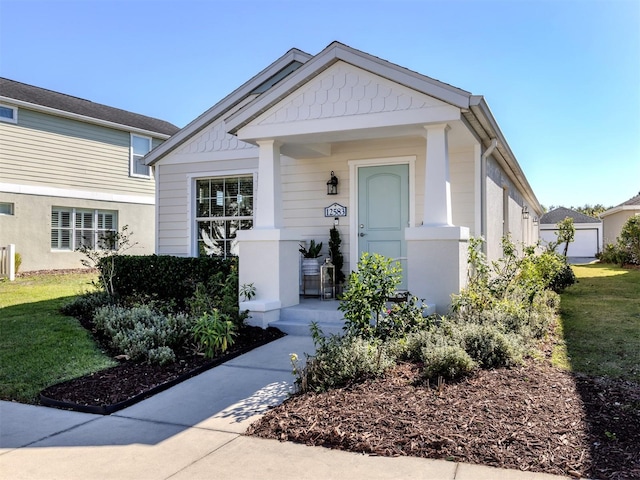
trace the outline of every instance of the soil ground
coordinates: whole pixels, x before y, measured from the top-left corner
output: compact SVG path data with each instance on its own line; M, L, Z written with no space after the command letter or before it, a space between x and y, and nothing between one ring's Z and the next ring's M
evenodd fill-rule
M196 355L179 358L176 362L164 366L130 361L123 361L120 365L85 376L48 387L40 393L53 400L77 405L102 407L116 404L144 394L154 388L182 377L186 379L192 374L217 365L241 351L246 351L284 336L282 332L273 328L264 329L257 327L244 326L239 331L235 343L223 354L211 359Z
M455 384L427 385L421 380L419 364L401 364L382 378L319 394L296 395L269 412L249 429L248 434L262 437L358 452L371 455L428 457L507 468L597 479L640 479L640 385L629 382L575 375L551 367L544 361L530 361L526 366L509 369L485 370Z

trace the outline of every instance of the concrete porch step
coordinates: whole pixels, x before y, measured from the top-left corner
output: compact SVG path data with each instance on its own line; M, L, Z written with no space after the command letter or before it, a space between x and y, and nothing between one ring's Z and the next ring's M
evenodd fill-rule
M340 302L336 300L305 299L301 299L300 304L282 309L280 311L280 318L276 321L270 322L269 326L277 328L289 335L298 336L310 336L310 327L313 322L317 323L319 327L325 336L334 335L342 335L345 322L343 312L338 310ZM423 313L425 316L433 314L437 311L435 304L422 303ZM393 305L389 302L389 306Z
M310 336L310 325L315 321L326 336L333 334L339 335L343 333L344 320L343 313L338 310L339 301L331 300L324 301L317 299L301 299L301 303L297 305L285 308L280 311L280 316L279 320L269 323L269 326L277 328L290 335L299 336Z

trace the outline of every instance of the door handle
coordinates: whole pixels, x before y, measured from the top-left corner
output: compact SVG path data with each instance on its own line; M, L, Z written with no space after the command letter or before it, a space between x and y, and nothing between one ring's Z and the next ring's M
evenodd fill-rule
M360 233L359 234L360 237L364 237L366 234L362 232Z

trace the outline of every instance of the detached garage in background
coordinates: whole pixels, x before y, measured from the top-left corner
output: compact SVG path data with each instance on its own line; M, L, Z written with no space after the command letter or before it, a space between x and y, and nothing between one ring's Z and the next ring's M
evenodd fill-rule
M603 233L601 220L595 218L567 208L559 207L543 215L540 220L540 237L544 246L551 242L557 242L558 223L568 217L573 219L575 230L574 241L569 244L567 256L572 257L593 257L602 250L602 239ZM561 254L565 245L559 245L555 250Z

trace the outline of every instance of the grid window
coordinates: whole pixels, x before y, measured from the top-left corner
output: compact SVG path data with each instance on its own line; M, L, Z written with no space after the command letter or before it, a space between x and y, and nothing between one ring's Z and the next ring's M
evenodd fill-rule
M238 255L236 235L239 230L247 230L253 228L253 211L254 205L253 176L240 176L236 177L227 177L200 179L196 181L196 226L198 234L198 256L204 255L225 257Z
M147 178L151 176L151 168L144 163L143 159L146 154L150 152L152 143L151 142L151 138L131 134L131 149L130 172L131 176L143 177Z
M58 207L52 207L51 248L57 250L75 251L84 246L94 249L114 249L118 247L107 240L117 231L117 212L111 211L81 209Z

